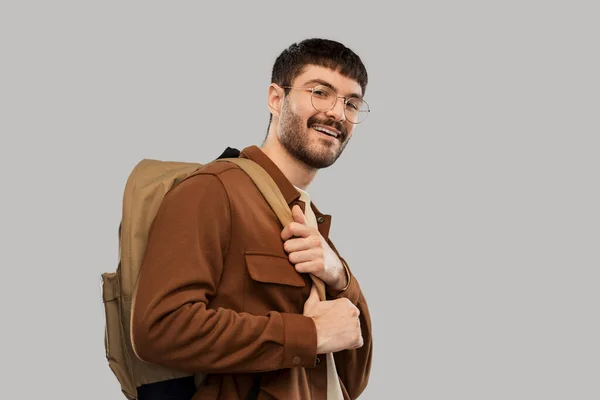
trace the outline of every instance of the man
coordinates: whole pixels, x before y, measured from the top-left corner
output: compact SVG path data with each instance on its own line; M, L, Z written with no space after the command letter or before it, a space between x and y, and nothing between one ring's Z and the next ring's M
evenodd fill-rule
M176 369L207 375L193 399L244 399L254 390L260 399L357 399L367 386L372 360L371 321L367 304L356 278L329 238L331 216L321 213L310 199L308 188L319 169L331 166L342 153L356 127L370 110L363 98L367 82L367 73L359 57L340 43L321 39L310 39L291 46L276 59L268 92L268 105L271 115L267 137L261 147L249 146L240 153L231 148L226 154L248 158L260 164L273 178L292 210L294 222L282 228L276 216L247 175L233 163L209 163L201 173L184 181L167 194L153 223L139 281L132 331L137 353L144 360ZM309 274L316 276L326 284L328 300L320 302Z

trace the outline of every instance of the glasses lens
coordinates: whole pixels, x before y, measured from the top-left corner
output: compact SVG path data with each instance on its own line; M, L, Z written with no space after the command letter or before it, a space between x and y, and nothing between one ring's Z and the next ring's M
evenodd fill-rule
M312 92L311 99L313 107L318 111L323 112L328 112L335 106L337 95L331 88L321 85L314 88ZM364 100L357 98L350 98L346 103L345 113L348 120L352 123L357 124L363 122L367 117L370 111L368 105Z
M360 123L364 121L367 117L369 113L369 109L368 105L364 100L357 98L351 98L347 100L345 111L346 117L350 122L355 123Z
M335 103L336 98L336 94L329 88L325 86L318 86L313 89L311 99L313 107L318 111L322 112L326 112L332 109Z

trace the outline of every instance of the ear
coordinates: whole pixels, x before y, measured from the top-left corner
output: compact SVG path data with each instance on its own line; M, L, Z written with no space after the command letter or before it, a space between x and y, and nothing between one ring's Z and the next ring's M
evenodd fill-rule
M268 107L274 118L279 118L280 114L280 109L284 94L284 90L278 84L272 83L268 89Z

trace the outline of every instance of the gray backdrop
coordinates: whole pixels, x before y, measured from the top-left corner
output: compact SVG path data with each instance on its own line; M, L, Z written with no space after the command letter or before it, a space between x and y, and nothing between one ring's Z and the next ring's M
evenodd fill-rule
M121 399L118 386L104 359L100 273L116 269L117 237L123 188L129 172L141 158L208 162L228 146L240 148L262 142L268 122L267 91L273 59L290 43L315 36L341 40L362 56L371 78L366 97L374 111L357 132L339 162L320 173L310 190L321 210L333 214L332 237L353 268L369 302L374 326L374 356L371 382L361 399L544 399L600 399L600 325L598 319L599 160L599 12L593 1L414 2L380 6L365 1L353 3L216 2L30 2L6 1L0 7L0 109L2 200L2 379L0 399Z

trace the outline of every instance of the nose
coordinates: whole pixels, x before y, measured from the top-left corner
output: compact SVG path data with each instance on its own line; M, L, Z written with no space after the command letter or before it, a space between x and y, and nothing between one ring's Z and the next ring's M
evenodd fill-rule
M345 119L344 106L345 106L343 98L337 98L336 102L333 108L326 113L326 115L334 119L334 120L343 122Z

